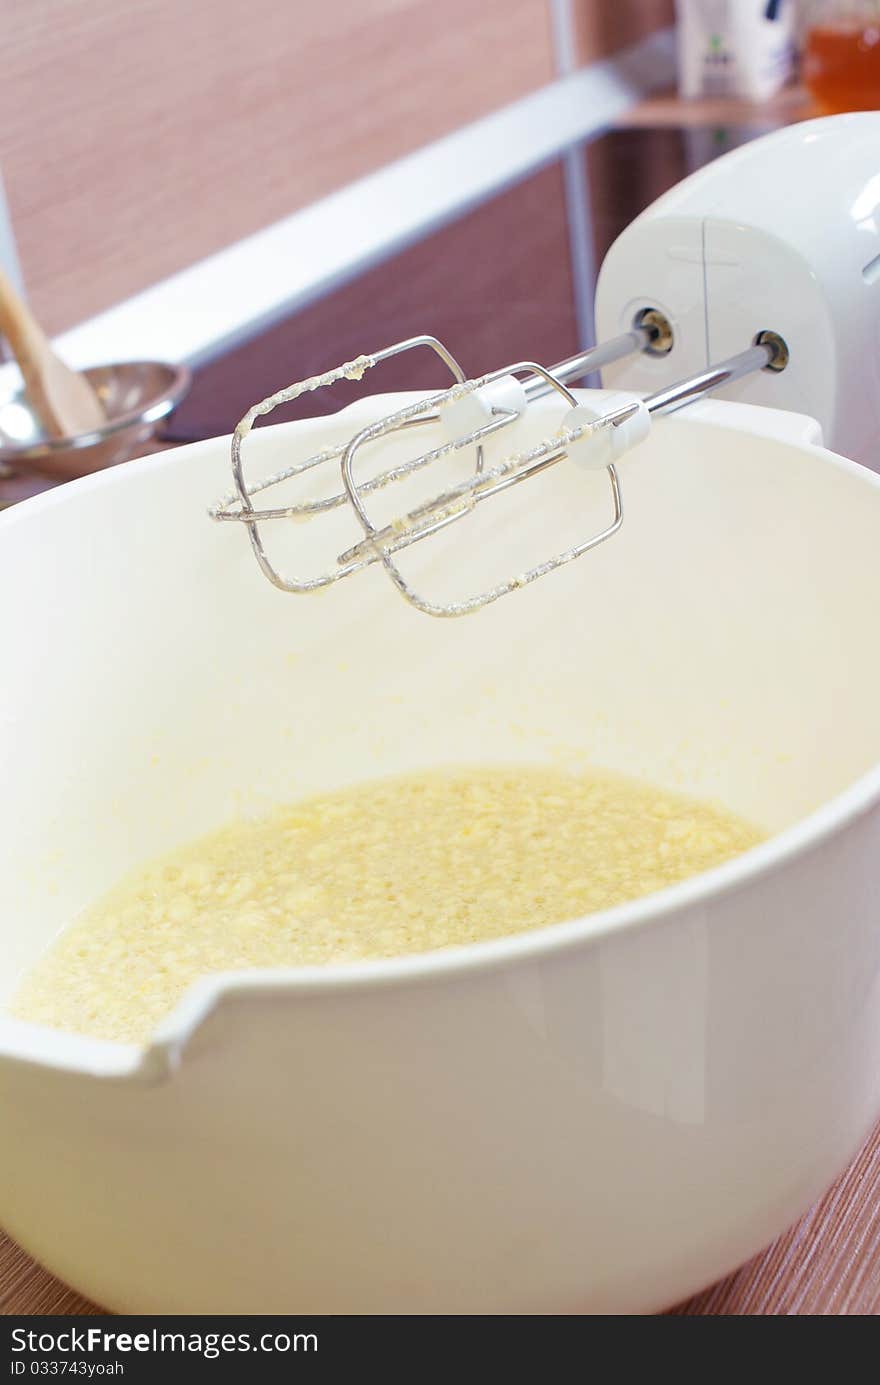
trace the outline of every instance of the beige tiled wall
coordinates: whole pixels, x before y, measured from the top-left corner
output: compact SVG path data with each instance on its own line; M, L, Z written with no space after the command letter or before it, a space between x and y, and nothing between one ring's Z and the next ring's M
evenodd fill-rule
M0 161L31 301L52 332L62 329L376 167L529 91L553 77L549 0L347 0L321 4L302 0L6 0L0 35ZM574 0L581 60L601 55L668 20L670 0Z

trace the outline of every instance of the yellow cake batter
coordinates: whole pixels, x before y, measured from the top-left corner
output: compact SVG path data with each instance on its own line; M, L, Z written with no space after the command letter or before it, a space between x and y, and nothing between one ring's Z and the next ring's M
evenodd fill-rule
M209 972L239 968L304 966L399 955L494 938L577 917L643 895L717 865L760 841L762 833L722 809L615 776L570 774L545 768L515 767L427 773L379 781L295 804L260 820L238 822L132 873L60 935L27 978L13 1004L13 1014L28 1020L91 1035L130 1041L143 1041L194 979Z

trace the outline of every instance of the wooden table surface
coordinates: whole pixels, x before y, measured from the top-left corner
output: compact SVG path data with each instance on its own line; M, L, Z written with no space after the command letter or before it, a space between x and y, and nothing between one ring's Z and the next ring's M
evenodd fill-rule
M880 1313L880 1126L845 1173L795 1226L757 1257L720 1282L669 1311L682 1315L872 1315ZM85 1315L104 1311L53 1277L0 1232L0 1315L66 1314ZM785 123L804 118L812 113L802 92L794 87L760 107L730 102L682 102L672 95L657 97L636 106L623 123L639 125ZM44 484L20 478L0 478L0 507L45 488Z
M809 95L802 86L792 85L785 88L773 97L759 103L729 98L703 98L684 100L673 91L660 93L635 104L631 109L616 118L616 124L628 126L688 126L701 127L728 126L753 127L757 130L770 126L794 123L819 113L813 106Z

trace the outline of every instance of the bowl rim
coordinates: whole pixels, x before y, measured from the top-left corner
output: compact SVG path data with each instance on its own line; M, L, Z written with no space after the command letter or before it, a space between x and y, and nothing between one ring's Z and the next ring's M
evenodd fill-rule
M194 981L142 1045L94 1038L31 1024L0 1012L0 1059L104 1076L155 1076L173 1071L182 1052L211 1013L226 999L255 994L300 997L440 984L513 968L634 932L713 900L730 896L822 846L880 806L880 758L871 767L802 818L725 863L650 894L573 919L498 938L397 957L360 960L326 966L252 969L211 973ZM0 514L0 530L23 514L58 503L63 492L117 483L140 462L135 460L84 477L21 502ZM818 444L771 439L775 445L807 452L880 493L880 475ZM228 438L210 438L149 457L151 468L184 464L189 451L214 447ZM720 425L705 417L669 417L670 425L715 428ZM297 425L281 424L272 428L286 429Z
M296 998L371 993L454 983L460 979L476 979L602 943L611 938L638 933L674 915L735 894L816 849L880 806L880 763L803 819L720 866L653 893L604 910L513 935L399 957L370 959L324 966L219 971L196 979L143 1043L96 1038L31 1023L0 1012L0 1061L107 1077L139 1077L153 1080L173 1074L184 1052L213 1012L228 1000L252 996Z

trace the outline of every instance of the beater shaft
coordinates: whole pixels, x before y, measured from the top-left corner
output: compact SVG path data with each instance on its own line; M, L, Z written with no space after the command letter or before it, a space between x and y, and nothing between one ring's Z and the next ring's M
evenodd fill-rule
M564 452L554 438L552 447L543 443L524 456L507 459L489 472L476 475L445 491L391 524L372 532L337 558L340 564L358 563L361 567L380 560L384 554L395 554L453 522L475 505L546 469L561 459ZM773 346L762 342L698 375L686 378L647 398L644 402L649 414L672 412L721 387L771 364L774 354ZM570 380L581 378L583 361L592 354L586 351L550 371L558 378ZM637 405L620 407L604 415L600 423L617 428L631 417ZM532 399L551 392L553 388L536 376ZM604 345L613 350L638 334L634 332ZM620 356L603 356L603 365Z
M669 351L673 328L658 310L629 331L560 362L549 369L533 361L521 361L469 381L451 353L433 336L417 336L282 390L252 408L236 428L231 447L236 490L211 512L216 519L244 522L260 567L274 585L288 592L313 592L380 561L399 592L419 610L437 616L459 616L488 604L586 553L618 530L624 515L615 459L645 436L649 415L673 411L761 368L783 370L789 357L784 341L772 333L763 333L752 346L729 359L654 393L645 400L625 399L598 413L575 398L568 385L613 362L641 351ZM463 518L481 503L538 474L570 455L581 467L607 470L614 510L606 528L511 579L465 600L439 605L425 600L412 589L394 561L394 555ZM249 486L245 483L241 447L255 420L280 404L344 379L357 379L379 362L421 346L433 350L457 382L451 388L411 401L386 417L367 424L352 438L292 464ZM282 575L267 556L258 527L265 521L311 516L349 504L364 531L361 539L338 555L334 569L312 577L299 578ZM372 523L363 498L465 448L474 450L475 469L463 480L380 528ZM531 402L555 392L568 407L553 435L485 469L483 443L519 418ZM398 432L430 424L439 426L441 442L424 452L357 482L354 461L361 448ZM269 487L300 476L327 461L339 463L342 488L320 498L268 509L255 509L251 497Z
M636 326L631 330L570 357L550 368L550 373L561 383L570 384L608 365L649 348L656 335L656 331L648 327ZM529 381L524 388L529 399L536 399L552 392L553 387L537 376L533 381Z
M735 356L699 374L674 383L648 397L645 402L650 412L672 412L738 379L774 364L776 349L771 342L765 341L756 344Z

